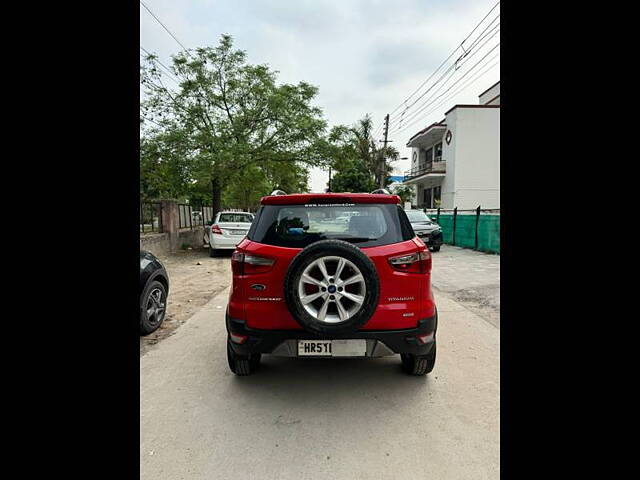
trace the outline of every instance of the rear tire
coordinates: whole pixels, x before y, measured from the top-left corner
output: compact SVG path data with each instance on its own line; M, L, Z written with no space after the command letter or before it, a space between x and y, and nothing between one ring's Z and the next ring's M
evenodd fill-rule
M209 247L209 256L213 258L218 256L218 251L210 246Z
M230 370L235 374L239 376L247 376L253 374L259 367L261 358L261 354L253 354L248 357L239 356L231 349L230 342L228 339L227 346L227 357Z
M406 373L415 376L423 376L431 372L435 366L436 356L436 345L435 342L429 355L420 356L412 354L401 354L402 366Z

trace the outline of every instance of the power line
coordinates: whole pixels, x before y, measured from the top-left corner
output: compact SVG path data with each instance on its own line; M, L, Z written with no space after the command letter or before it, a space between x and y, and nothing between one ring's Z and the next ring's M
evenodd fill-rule
M178 39L159 19L147 6L142 0L140 0L140 3L153 17L164 29L184 50L188 52L188 50Z
M396 130L402 127L404 122L410 121L418 114L430 105L433 102L429 102L433 97L454 75L463 66L495 36L499 31L500 23L492 27L492 25L501 17L499 13L491 20L472 42L470 46L465 49L463 45L472 35L497 6L501 2L498 2L483 18L463 41L431 75L428 79L401 104L394 111L404 104L406 108L400 113L398 113L391 118L390 125L396 124ZM442 74L433 84L409 105L405 103L414 96L447 62L461 47L464 52ZM408 117L404 115L440 82L441 84L434 92L417 107L419 111L410 113ZM374 131L374 137L379 136L382 129L382 124Z
M448 78L427 98L418 106L416 111L412 112L406 117L401 118L398 125L394 128L402 127L402 123L409 121L414 118L419 112L424 110L432 101L434 95L444 87L457 71L461 68L477 53L495 36L499 33L499 29L488 37L487 40L469 55L464 62L458 64L456 69L452 71ZM492 31L495 30L496 26ZM492 48L489 53L493 50ZM499 45L499 43L495 46Z
M399 133L406 130L414 125L424 121L426 117L434 112L439 108L446 102L467 88L482 77L487 73L498 65L500 62L499 60L491 65L486 70L482 72L478 72L479 75L462 85L460 88L448 95L443 99L422 117L401 129L396 131L395 133Z
M424 118L429 114L433 113L436 110L447 101L454 97L458 94L463 91L499 64L501 60L497 60L496 62L490 65L483 71L476 72L476 74L466 82L453 92L449 94L444 98L428 112L426 113ZM497 55L495 58L500 55Z
M451 74L428 98L424 100L421 105L417 107L417 110L408 115L408 117L400 119L400 125L396 126L395 129L402 128L402 123L410 121L417 115L435 101L433 98L436 93L442 89L458 70L456 69ZM497 30L476 50L462 63L458 67L462 67L478 52L496 35L500 32ZM490 53L501 44L499 42L491 49L490 49L480 61L482 61ZM466 72L464 76L460 80L465 76L481 62L478 62ZM440 97L439 95L436 99Z
M180 82L174 76L172 71L161 62L152 54L144 48L145 47L140 46L140 49L144 51L147 55L149 57L144 57L142 58L149 59L156 63L165 70L166 73L169 77L171 79L177 84L179 85Z
M433 77L461 47L464 51L463 45L471 36L484 21L495 9L500 3L500 1L498 1L483 18L465 38L451 53L440 65L417 89L402 102L393 110L389 113L391 114L395 113L404 104L408 101ZM493 23L494 19L491 23Z
M420 119L416 120L419 114L423 112L462 80L471 72L494 50L500 45L497 44L483 57L461 77L457 81L452 84L443 92L438 96L431 102L425 105L419 110L415 112L411 119L410 123L399 128L396 128L392 133L396 134L397 133L404 130L419 121ZM490 62L499 55L496 55L487 61Z
M411 108L433 88L438 84L447 73L451 72L451 74L445 81L445 82L449 80L457 70L458 70L485 45L499 32L499 23L488 32L484 34L499 16L498 14L473 42L469 49L465 51L464 55L462 55L451 65L449 67L433 85L428 89L410 105L405 108L400 116L400 121L402 121L405 113ZM490 37L476 49L473 48L488 35ZM398 114L392 119L391 123L398 121ZM466 60L461 63L458 62L466 58ZM498 30L494 32L497 28Z
M484 71L479 71L459 88L455 91L444 98L430 110L418 118L417 115L427 109L427 107L431 105L445 94L469 74L486 56L484 57L471 68L459 79L440 95L435 100L418 111L411 121L407 124L399 128L395 129L392 133L397 134L422 121L430 114L434 112L438 107L451 98L456 95L485 74L499 63L499 61L485 69ZM487 61L487 64L499 56L499 52ZM499 44L490 51L487 54L497 48ZM482 67L485 68L486 64Z

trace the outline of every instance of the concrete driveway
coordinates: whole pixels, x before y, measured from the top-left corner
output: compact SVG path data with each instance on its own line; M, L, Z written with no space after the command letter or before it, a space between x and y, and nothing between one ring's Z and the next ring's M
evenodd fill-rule
M436 292L439 310L438 357L434 372L426 377L411 377L401 373L399 357L376 359L287 359L264 356L261 368L254 376L236 377L227 369L224 312L228 291L218 295L176 331L140 359L141 429L140 459L142 479L376 479L419 478L442 479L499 479L499 329L445 294Z
M454 299L479 315L498 328L500 327L500 255L485 253L448 245L443 245L440 252L433 253L433 261L432 284L437 291L446 292Z

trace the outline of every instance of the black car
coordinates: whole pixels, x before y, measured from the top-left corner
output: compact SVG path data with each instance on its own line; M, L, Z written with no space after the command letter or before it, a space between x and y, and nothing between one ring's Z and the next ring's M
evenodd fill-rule
M167 298L169 290L169 278L166 270L158 258L148 251L140 250L140 284L139 288L140 308L140 335L147 335L156 330L162 323L165 317L166 311Z
M415 209L405 211L416 235L422 239L426 243L430 250L435 252L439 251L443 241L442 231L440 226L432 220L429 217L424 211Z

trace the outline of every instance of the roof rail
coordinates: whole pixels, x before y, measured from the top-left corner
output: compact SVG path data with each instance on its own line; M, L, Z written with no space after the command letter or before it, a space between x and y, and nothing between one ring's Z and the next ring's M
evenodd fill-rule
M371 192L371 194L382 194L391 195L391 194L387 189L381 188L379 189L377 189Z
M281 190L274 190L270 195L272 196L287 195L287 193Z

